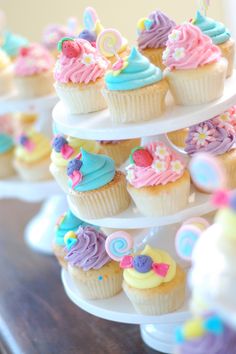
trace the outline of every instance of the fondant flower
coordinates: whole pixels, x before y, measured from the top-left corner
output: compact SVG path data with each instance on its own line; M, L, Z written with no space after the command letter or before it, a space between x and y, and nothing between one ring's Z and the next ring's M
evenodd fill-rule
M82 60L81 61L84 65L89 66L90 66L90 65L95 63L95 59L93 54L92 53L88 54L84 53L82 57Z
M134 180L135 176L134 174L134 170L132 166L133 165L129 165L129 167L128 165L126 169L127 171L127 179L129 183L130 181L130 183Z
M174 30L169 34L168 38L171 42L175 42L179 40L181 33L182 32L178 30Z
M168 46L164 51L162 57L163 61L165 61L168 57L170 53L170 49Z
M170 155L169 154L169 153L167 149L165 148L167 147L161 146L157 146L155 151L155 155L160 159L163 160Z
M128 61L121 58L118 61L113 64L112 68L112 72L113 76L116 76L120 74L120 72L122 72L128 65Z
M200 147L201 146L208 145L209 142L214 140L214 138L212 135L214 132L210 129L208 129L207 125L202 126L204 127L198 127L196 132L193 135L193 142L197 144L196 145Z
M180 160L174 160L176 161L171 161L171 167L172 171L178 174L181 174L183 170L183 166Z
M173 54L174 59L177 61L185 57L185 48L181 47L182 48L176 48Z
M156 170L157 173L158 171L158 173L166 171L166 163L165 161L157 160L153 162L152 167L152 168Z
M227 111L217 117L219 118L219 119L224 122L229 122L231 118L230 113Z

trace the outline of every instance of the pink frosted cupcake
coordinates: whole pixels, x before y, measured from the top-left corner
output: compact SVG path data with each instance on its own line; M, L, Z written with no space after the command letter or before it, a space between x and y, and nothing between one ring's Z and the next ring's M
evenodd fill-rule
M70 113L77 114L87 113L101 110L107 107L100 90L104 87L104 82L103 78L108 66L107 60L101 56L98 52L88 41L81 39L63 38L58 45L61 54L56 64L55 71L55 88L58 95Z
M226 59L222 58L220 49L215 45L209 37L203 34L199 28L188 23L186 23L175 28L170 35L166 45L167 47L163 54L163 62L169 68L165 72L170 88L171 92L174 97L176 104L185 105L203 104L217 99L222 96L224 88L224 82L227 70L227 63Z
M15 82L19 95L23 98L29 98L42 96L47 95L53 92L53 75L52 71L54 63L54 60L50 53L43 47L37 43L33 43L27 47L21 48L20 53L15 62L14 72L15 76Z

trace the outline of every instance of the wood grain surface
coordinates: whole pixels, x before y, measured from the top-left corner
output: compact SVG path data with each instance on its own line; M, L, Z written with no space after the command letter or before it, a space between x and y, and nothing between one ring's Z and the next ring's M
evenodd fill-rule
M27 354L157 354L157 352L147 347L141 340L138 326L121 324L100 319L88 314L77 307L68 299L64 292L60 278L60 269L54 257L35 253L26 246L23 239L24 229L28 221L39 210L40 204L27 204L17 201L6 201L0 200L0 343L0 353Z

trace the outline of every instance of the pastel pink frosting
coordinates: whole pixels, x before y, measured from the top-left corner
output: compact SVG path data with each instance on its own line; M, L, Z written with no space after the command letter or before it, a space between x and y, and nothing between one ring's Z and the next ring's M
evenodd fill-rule
M17 76L29 76L42 73L48 71L52 69L54 64L54 59L48 50L41 45L36 43L32 43L27 47L22 48L15 62L14 71Z
M142 187L149 186L166 185L167 183L174 182L183 176L185 169L185 165L181 158L170 149L162 142L153 142L144 147L153 156L153 161L151 165L147 167L142 167L138 166L134 163L127 167L127 179L130 184L136 188L140 188Z
M100 53L87 41L79 38L74 40L80 48L80 54L76 57L69 58L62 51L57 61L54 73L55 80L65 84L70 82L75 83L80 83L87 84L90 82L94 82L98 79L104 77L106 71L108 67L108 61L100 55Z
M186 23L175 27L175 28L171 33L168 38L166 45L166 49L163 54L163 61L166 66L170 69L193 69L218 61L221 57L221 52L219 48L212 42L211 38L203 34L199 28L189 23Z

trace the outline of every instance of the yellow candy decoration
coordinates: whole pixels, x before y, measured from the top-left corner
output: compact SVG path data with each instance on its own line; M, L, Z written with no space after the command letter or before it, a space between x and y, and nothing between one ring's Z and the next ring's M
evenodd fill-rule
M70 231L65 234L64 239L65 245L67 243L68 239L72 239L70 238L75 239L77 238L77 237L75 233L76 232Z
M202 319L197 319L191 320L184 326L183 331L184 338L189 339L200 337L205 333L205 329L204 328Z
M147 19L148 18L144 17L140 19L139 20L137 24L137 28L139 32L140 30L140 32L144 30L145 30L145 22Z

